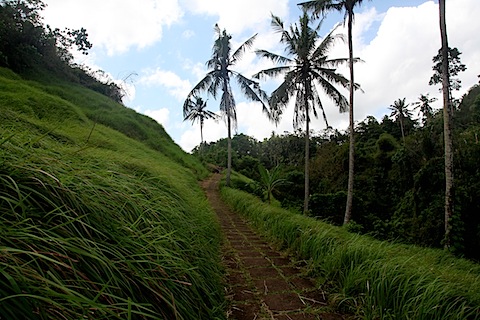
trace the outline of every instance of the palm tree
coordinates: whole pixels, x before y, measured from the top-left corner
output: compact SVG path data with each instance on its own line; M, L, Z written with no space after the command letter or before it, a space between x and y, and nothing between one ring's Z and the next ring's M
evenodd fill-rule
M334 30L319 43L320 37L318 33L321 23L315 28L310 27L310 20L305 11L299 22L291 26L288 30L284 28L283 20L272 15L272 25L275 31L281 33L280 42L286 46L285 50L291 58L262 50L257 50L257 54L283 65L261 71L252 77L259 78L276 77L283 74L284 78L279 87L273 91L269 100L271 111L276 120L280 117L291 99L295 99L293 124L295 128L306 122L305 137L305 187L304 212L308 212L309 190L309 151L310 113L312 112L318 119L317 108L321 110L325 121L328 126L323 104L318 93L317 84L332 99L342 112L346 112L348 105L348 101L338 90L334 85L338 84L346 88L349 84L349 80L336 72L336 66L348 62L348 59L329 59L327 54L337 39L342 39L341 35L333 35Z
M418 99L419 101L413 103L414 109L418 109L419 110L419 114L421 113L423 117L423 121L422 119L424 125L432 118L433 114L433 110L430 104L438 100L434 97L430 98L428 93L426 94L421 94L419 98Z
M192 97L202 92L206 92L216 98L220 90L222 94L220 101L220 110L227 123L228 134L227 143L228 154L227 159L227 170L226 185L230 186L231 164L231 134L232 126L236 127L237 123L236 110L236 106L230 81L233 76L243 93L249 100L260 102L265 113L269 116L269 113L266 102L268 99L266 93L260 88L259 83L247 78L238 72L231 69L241 58L245 51L252 46L256 34L247 40L235 51L231 54L231 35L227 34L226 30L221 31L217 24L215 27L215 31L217 38L214 43L211 57L206 64L210 70L206 75L191 91L188 95L184 105L184 110Z
M350 76L349 117L350 138L349 145L349 174L347 192L347 200L344 220L344 224L348 224L350 222L352 210L353 202L354 172L354 93L355 87L353 62L354 64L353 51L353 38L352 34L354 15L354 7L362 4L363 0L314 0L300 3L299 5L305 9L313 12L314 16L319 17L320 15L332 10L337 11L345 11L344 24L347 19L348 31L349 63Z
M452 134L450 125L451 119L451 106L449 70L449 61L448 56L449 52L447 32L446 28L445 5L445 0L439 0L439 11L440 29L442 48L441 46L442 58L442 80L443 102L444 128L445 160L445 177L446 181L445 186L445 240L444 245L447 250L451 247L451 219L453 215L453 190L454 186L453 165L453 149Z
M200 125L201 141L202 146L204 141L203 136L203 129L204 121L210 119L216 119L218 116L213 112L206 109L207 103L202 98L197 96L193 96L192 99L188 100L184 105L183 113L184 117L184 121L189 120L193 123L196 121L198 121Z
M397 121L400 123L402 138L402 139L405 144L404 124L406 119L412 117L411 112L408 108L409 104L405 103L406 98L402 98L404 99L399 99L395 101L394 100L394 104L389 106L389 109L392 110L391 117L392 117Z
M267 198L269 204L271 204L272 194L276 189L278 187L287 183L286 179L280 178L281 174L279 166L277 166L270 170L266 169L263 165L259 165L260 181L260 187L262 191L266 194Z

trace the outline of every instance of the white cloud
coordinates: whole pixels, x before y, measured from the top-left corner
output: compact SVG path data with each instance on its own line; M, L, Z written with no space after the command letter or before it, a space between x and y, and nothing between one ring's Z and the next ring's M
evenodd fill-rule
M169 123L170 113L169 109L165 108L160 108L162 109L150 110L145 110L143 113L157 121L158 123L162 124L164 128L167 128Z
M208 71L205 65L205 63L194 63L189 59L183 59L183 61L182 65L184 70L186 70L194 76L196 82L200 81L201 79L205 77L205 76Z
M191 83L187 80L181 79L178 75L171 71L166 71L159 68L153 70L149 70L145 72L145 75L140 78L139 83L140 84L148 86L161 86L167 88L171 95L177 98L178 101L183 101L188 94L192 88Z
M272 12L281 16L286 16L288 12L288 0L264 0L260 1L256 0L230 1L220 0L184 0L185 5L185 9L189 10L196 14L205 14L219 17L218 23L221 29L226 29L228 33L241 33L247 29L255 29L261 24L270 20L270 15Z
M382 16L382 21L375 38L369 43L357 42L363 38L358 34L356 44L360 49L355 52L366 62L356 66L356 81L361 84L366 94L357 93L357 98L355 119L362 120L368 115L374 115L378 117L388 113L387 107L397 99L406 97L408 102L415 102L421 94L427 93L440 98L438 88L427 85L432 74L432 57L437 54L440 44L440 36L438 18L438 5L432 1L428 1L417 7L391 8ZM478 54L480 47L478 41L470 47L471 40L477 38L476 32L480 27L479 20L475 18L480 14L480 8L474 4L475 0L458 0L448 8L447 25L451 47L456 46L463 52L462 59L471 72L478 72ZM475 78L467 72L460 75L466 90L475 82Z
M100 1L94 0L45 0L47 7L44 13L46 23L59 28L67 27L77 29L83 27L87 29L90 42L106 51L111 55L122 53L133 47L143 48L152 44L161 39L164 26L169 26L173 23L179 21L183 14L177 0L143 0L127 1L105 0Z
M227 128L225 122L222 120L217 121L210 120L206 120L204 124L203 131L204 142L218 141L220 139L227 137ZM197 122L188 129L182 133L180 139L179 144L185 151L190 152L197 146L201 143L200 127Z
M366 62L357 64L355 68L356 82L360 83L365 93L356 92L355 113L356 122L363 121L369 114L379 118L389 113L388 108L396 99L406 97L409 103L416 101L421 94L427 93L440 98L438 87L429 86L428 82L432 72L432 57L437 53L440 43L438 20L438 4L428 1L416 7L391 8L383 14L371 9L357 13L354 28L354 46L355 54ZM450 46L457 46L462 53L462 62L467 65L467 72L460 75L464 87L458 96L478 81L476 77L480 71L480 44L477 40L476 30L480 30L480 7L474 4L475 0L457 0L448 7L447 22ZM272 130L278 133L293 131L293 110L292 105L285 110L280 124L276 127L262 114L260 106L252 103L239 102L237 108L240 132L253 136L260 140L271 135ZM348 128L348 113L340 114L337 107L327 98L323 98L329 124L340 131ZM269 65L257 60L248 53L239 64L237 69L247 76L252 69L258 71ZM261 37L255 46L281 53L272 41L275 37L271 34L271 38ZM330 57L346 57L349 51L346 45L340 44L331 52ZM325 124L320 113L319 119L312 119L311 128L317 131L325 129ZM348 76L348 70L346 67L341 70L344 75ZM373 28L377 27L376 34L371 34ZM241 101L240 97L236 95L237 101ZM343 93L348 97L348 91Z
M195 32L192 30L186 30L182 33L182 37L186 39L189 39L193 37L194 35L195 37Z

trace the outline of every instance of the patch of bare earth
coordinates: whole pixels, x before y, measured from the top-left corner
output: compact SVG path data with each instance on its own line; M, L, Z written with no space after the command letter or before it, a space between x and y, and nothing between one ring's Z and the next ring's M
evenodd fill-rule
M326 319L330 320L347 319L347 317L338 313L332 312L332 308L329 304L327 294L315 286L314 282L306 277L304 268L301 264L291 260L286 254L276 250L260 236L252 230L243 218L234 212L221 200L218 185L221 178L220 174L214 174L209 179L202 182L202 186L205 191L211 205L217 214L224 235L223 254L226 271L225 283L229 308L227 312L227 319L243 320L264 319L293 320L303 320Z

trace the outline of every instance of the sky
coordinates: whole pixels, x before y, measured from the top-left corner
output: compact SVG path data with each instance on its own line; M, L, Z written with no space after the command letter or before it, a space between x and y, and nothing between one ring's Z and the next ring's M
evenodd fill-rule
M125 90L124 105L158 121L178 145L188 152L200 143L200 124L183 121L183 104L188 93L208 72L205 62L211 57L215 23L232 35L233 50L257 33L253 48L232 68L248 77L273 65L269 62L256 56L253 50L262 49L284 55L284 48L279 42L279 34L273 32L270 24L272 14L281 18L287 27L298 21L301 11L297 6L298 0L134 0L43 0L47 6L43 13L45 23L58 28L86 28L93 47L87 56L76 55L76 62L100 70ZM414 0L366 0L356 9L353 36L354 55L364 61L355 65L355 82L360 84L364 92L355 93L354 116L356 124L371 116L381 119L392 112L387 108L400 98L406 98L407 103L417 102L421 93L439 98L432 107L442 108L440 86L428 86L432 73L432 59L441 47L438 14L438 1ZM456 47L462 52L461 59L468 69L459 75L463 87L453 95L458 98L480 79L480 41L478 35L480 28L480 0L450 0L445 3L449 47ZM287 109L278 125L272 124L262 112L262 105L245 100L238 88L233 87L237 110L238 125L237 132L262 140L276 133L293 132L293 106ZM348 113L339 114L337 107L326 97L322 98L330 126L344 132L348 127ZM206 142L215 141L228 136L225 121L207 120L202 133ZM323 38L339 23L336 33L348 33L342 24L344 15L330 12L321 27L320 34ZM348 58L348 45L339 41L329 53L330 58ZM269 94L279 85L281 78L260 82L261 87ZM326 128L322 117L312 120L311 129L319 133ZM208 109L219 114L219 101L206 96ZM348 78L347 66L337 69ZM344 95L348 98L348 90L343 90Z

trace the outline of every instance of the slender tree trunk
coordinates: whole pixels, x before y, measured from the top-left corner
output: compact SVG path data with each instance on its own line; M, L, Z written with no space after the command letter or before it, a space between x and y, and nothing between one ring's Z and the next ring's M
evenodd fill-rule
M304 207L304 214L308 214L309 204L309 159L310 155L309 148L309 121L310 123L309 114L308 98L308 94L307 91L305 95L306 117L306 125L305 146L305 186Z
M201 143L199 149L199 154L202 155L203 151L203 122L201 119L200 123L201 139Z
M453 165L453 147L451 127L450 89L449 74L448 47L448 42L446 26L445 7L445 0L439 0L440 27L442 47L442 79L443 101L444 127L445 160L445 225L445 249L449 249L451 246L451 219L453 215L453 194L454 188Z
M348 176L347 199L346 208L345 212L344 221L344 225L349 223L351 218L353 202L354 176L354 132L354 112L353 108L354 104L354 71L353 60L352 19L353 21L352 13L349 13L348 22L348 35L349 57L350 81L349 113L350 128L349 151L349 165Z
M403 144L405 147L405 137L404 130L403 117L404 116L400 115L400 121L401 131Z
M227 136L227 154L228 152L227 161L227 169L226 182L226 186L230 187L231 167L232 152L231 147L231 124L230 111L228 111L227 116L228 138Z
M309 148L309 129L308 110L308 106L307 109L307 118L306 125L305 146L305 186L304 207L304 214L308 213L309 207L309 159L310 155Z

